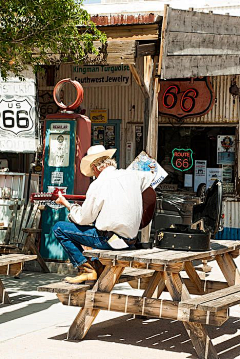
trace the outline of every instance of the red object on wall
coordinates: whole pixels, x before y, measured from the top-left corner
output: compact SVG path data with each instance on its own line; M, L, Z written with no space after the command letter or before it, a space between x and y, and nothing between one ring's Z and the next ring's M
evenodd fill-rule
M173 117L180 121L185 118L201 116L209 112L212 108L215 101L215 95L212 87L207 77L202 78L190 79L184 79L160 80L160 90L158 99L159 109L159 114L163 116Z

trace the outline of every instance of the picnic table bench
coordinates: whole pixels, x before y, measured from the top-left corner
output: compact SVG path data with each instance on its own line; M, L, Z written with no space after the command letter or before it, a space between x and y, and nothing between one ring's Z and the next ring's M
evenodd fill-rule
M221 326L229 317L229 307L240 303L240 273L234 260L240 253L240 241L219 241L213 240L211 244L211 250L202 252L180 251L167 250L156 248L151 249L111 251L105 250L88 250L83 253L88 257L97 257L105 267L97 281L93 285L89 284L73 285L62 282L39 287L40 291L51 291L56 293L60 301L65 305L81 307L80 311L70 327L68 334L68 339L79 340L84 338L100 310L106 310L158 318L163 318L182 321L185 327L199 358L203 359L214 359L219 358L209 336L206 325ZM202 280L194 267L195 260L215 260L219 267L226 281ZM134 288L144 289L143 296L127 295L123 293L111 293L115 283L128 281ZM173 300L159 299L163 291L167 291Z
M15 276L19 275L23 268L24 262L36 259L37 255L12 254L9 254L7 255L0 255L0 275L6 275ZM0 278L0 303L3 304L10 304L10 299L2 282Z

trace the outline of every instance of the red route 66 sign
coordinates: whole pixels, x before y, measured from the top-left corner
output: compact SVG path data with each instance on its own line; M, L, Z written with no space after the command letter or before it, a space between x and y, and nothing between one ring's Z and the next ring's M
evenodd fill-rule
M190 149L182 149L174 148L172 151L172 156L171 163L172 165L175 169L183 172L189 170L193 165L193 151Z
M215 101L215 97L214 92L210 83L207 77L197 78L192 81L189 79L184 79L160 80L160 90L158 100L159 110L159 114L164 116L173 117L180 121L185 118L201 116L209 112L212 108Z

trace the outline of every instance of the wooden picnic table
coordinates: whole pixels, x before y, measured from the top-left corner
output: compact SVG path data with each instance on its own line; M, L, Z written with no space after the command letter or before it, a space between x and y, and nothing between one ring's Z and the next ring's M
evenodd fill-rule
M17 276L20 274L23 268L24 263L27 261L35 260L37 257L37 255L14 254L13 254L9 254L5 255L0 255L0 275ZM10 304L11 302L1 279L0 280L0 304Z
M240 241L221 241L213 240L211 244L211 250L203 252L179 251L167 250L156 248L150 249L113 251L105 250L88 250L83 253L88 257L97 257L105 267L100 277L92 287L86 284L80 285L72 285L62 282L41 287L40 290L48 290L56 293L61 302L66 305L80 306L81 309L69 329L68 339L75 340L83 339L87 333L96 317L101 309L157 318L167 318L182 321L188 333L199 358L203 359L215 359L219 357L208 334L206 324L221 326L229 317L229 307L240 303L240 273L234 259L240 255ZM227 281L219 281L201 280L194 266L195 260L216 260L222 273ZM141 297L110 292L118 281L127 281L135 288L145 289ZM172 300L158 299L163 291L169 292Z

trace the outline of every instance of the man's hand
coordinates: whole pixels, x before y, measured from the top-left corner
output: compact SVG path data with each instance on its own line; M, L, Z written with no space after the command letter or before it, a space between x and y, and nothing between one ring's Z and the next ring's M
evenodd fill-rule
M62 194L59 190L58 195L59 196L55 202L58 204L64 205L69 211L70 209L70 204L67 200Z

